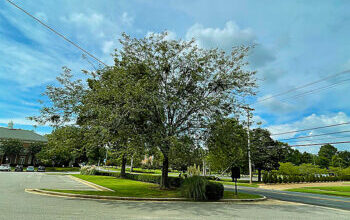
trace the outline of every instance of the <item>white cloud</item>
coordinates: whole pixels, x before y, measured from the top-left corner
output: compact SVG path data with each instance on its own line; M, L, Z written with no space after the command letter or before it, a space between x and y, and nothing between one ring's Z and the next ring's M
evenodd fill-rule
M36 17L45 22L48 22L48 18L46 14L47 13L42 12L38 12L34 14L35 16Z
M73 13L68 16L64 16L60 18L63 22L70 23L74 24L78 26L89 27L93 30L101 26L104 21L105 20L103 15L101 14L95 13L91 13L93 14L89 15L82 13Z
M4 124L8 124L11 120L14 124L14 126L19 125L30 125L32 126L36 124L34 121L28 120L24 118L0 118L0 123Z
M303 118L300 120L290 123L282 124L278 125L274 125L266 127L272 134L282 133L290 131L301 130L306 129L326 126L330 125L343 123L350 122L350 116L342 112L332 114L324 114L322 115L312 114ZM337 126L320 129L315 129L297 133L292 133L274 136L272 137L280 140L301 136L316 135L350 130L350 125L340 125L342 126ZM331 134L327 135L318 137L313 137L305 139L285 140L292 145L300 144L321 143L334 142L345 141L349 141L350 137L345 135L340 137L339 134ZM308 147L298 147L299 150L308 152L317 153L320 146L315 146L311 147L307 146ZM343 149L345 145L336 145L338 148Z
M256 45L256 47L252 51L249 57L250 62L256 67L263 66L267 63L274 60L275 58L271 51L265 47L259 44L257 38L255 34L251 28L247 28L243 29L239 27L236 23L232 21L228 21L222 29L218 28L205 27L198 23L189 28L186 34L186 39L190 39L195 38L199 46L206 48L215 48L217 47L226 51L230 51L234 46L247 45L245 46Z
M133 24L134 20L134 18L130 16L129 15L127 12L124 12L121 17L121 20L124 25L131 26Z

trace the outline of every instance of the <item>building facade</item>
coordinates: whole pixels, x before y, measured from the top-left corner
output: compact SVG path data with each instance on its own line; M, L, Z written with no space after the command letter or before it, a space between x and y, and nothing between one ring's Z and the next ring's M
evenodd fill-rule
M17 155L13 155L11 156L5 155L5 153L0 151L0 164L5 164L3 163L17 165L15 164L28 165L32 162L32 156L28 154L28 148L30 144L38 142L43 143L47 143L47 138L44 136L38 134L33 131L28 130L16 129L13 128L13 124L11 121L6 129L6 127L0 127L0 145L1 145L3 141L8 140L12 140L11 139L20 141L23 145L24 150L23 150L21 154Z

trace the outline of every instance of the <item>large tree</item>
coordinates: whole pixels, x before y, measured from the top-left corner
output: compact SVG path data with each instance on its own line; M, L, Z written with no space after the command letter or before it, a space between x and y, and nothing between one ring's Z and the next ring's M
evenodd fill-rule
M166 33L161 34L153 34L141 39L132 38L124 33L120 41L121 49L115 51L114 57L115 65L90 74L89 87L82 86L80 81L67 81L70 77L69 72L66 68L66 76L58 79L64 87L60 88L50 87L46 93L54 104L42 109L40 117L32 118L40 122L50 121L57 124L72 120L77 115L81 116L79 124L90 128L95 127L101 130L102 142L108 142L126 152L131 149L126 144L136 140L142 140L146 143L142 147L157 147L163 153L162 175L161 188L169 188L168 173L170 149L174 141L186 136L197 141L203 138L203 133L213 118L224 117L239 111L237 107L242 105L243 97L254 94L255 82L255 71L248 71L246 59L250 47L236 47L228 54L217 49L203 49L198 47L195 41L169 40ZM91 103L86 97L93 97ZM130 134L131 139L124 134Z

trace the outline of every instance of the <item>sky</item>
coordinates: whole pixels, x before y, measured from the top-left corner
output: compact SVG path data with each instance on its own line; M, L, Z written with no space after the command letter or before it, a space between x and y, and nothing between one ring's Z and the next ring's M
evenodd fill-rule
M119 47L118 40L123 32L135 37L143 37L150 33L168 31L170 38L188 40L195 38L199 46L206 48L219 48L229 52L233 46L244 45L255 45L248 58L249 68L256 70L259 86L257 95L250 100L254 109L254 121L262 123L262 127L269 129L272 134L339 123L350 122L350 104L348 96L350 89L350 73L345 71L350 70L350 12L350 1L344 0L275 1L203 0L144 0L124 1L102 0L98 1L88 0L65 0L57 1L31 0L23 1L13 1L109 65L113 65L112 53L114 49ZM5 126L12 119L15 128L34 130L40 134L50 133L51 128L47 126L33 127L34 123L25 118L29 116L38 115L40 107L39 100L47 85L55 84L55 79L62 71L63 66L69 67L77 77L82 77L81 70L94 70L99 64L94 60L82 57L82 52L49 31L6 1L0 1L0 126ZM342 133L303 140L288 142L292 144L317 143L343 141L350 141L350 133ZM301 133L295 133L273 137L278 139L350 130L350 126L345 125L324 129L312 130ZM261 101L271 96L332 75L328 79L288 94ZM297 147L302 151L317 153L319 147ZM339 150L350 150L350 145L342 144L337 146Z

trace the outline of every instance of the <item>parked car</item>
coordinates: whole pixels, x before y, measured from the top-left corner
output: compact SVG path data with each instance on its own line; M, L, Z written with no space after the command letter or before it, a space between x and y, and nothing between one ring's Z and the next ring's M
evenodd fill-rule
M35 171L34 166L28 166L26 170L28 172L34 172Z
M22 172L23 170L23 165L17 165L15 168L15 172Z
M7 171L7 172L11 171L11 166L8 164L4 164L0 165L0 171Z
M43 166L39 166L37 170L39 172L45 172L45 167Z

